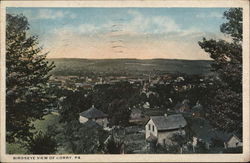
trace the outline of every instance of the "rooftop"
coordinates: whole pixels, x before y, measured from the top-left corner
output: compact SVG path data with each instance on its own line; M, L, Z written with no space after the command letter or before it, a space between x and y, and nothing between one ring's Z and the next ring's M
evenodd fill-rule
M97 109L93 106L91 108L85 111L80 113L80 116L88 118L103 118L108 116L108 115Z
M150 117L154 123L158 131L163 130L169 130L182 128L186 126L187 124L187 123L183 116L181 115L183 114L173 114L175 115L163 116L154 116Z

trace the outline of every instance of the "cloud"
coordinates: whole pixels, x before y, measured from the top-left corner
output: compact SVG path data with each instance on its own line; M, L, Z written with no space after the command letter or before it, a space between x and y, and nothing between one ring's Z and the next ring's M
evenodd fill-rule
M23 14L30 20L48 19L60 19L68 17L67 18L75 19L76 17L76 15L75 14L68 11L59 10L45 9L39 9L39 10L35 12L31 10L23 10L22 13ZM20 12L14 12L13 13L17 14Z
M180 31L180 28L178 24L171 18L167 16L150 16L148 17L136 11L130 10L129 9L128 14L133 17L132 18L131 21L127 23L125 31L126 30L127 30L131 32L144 33L164 33Z
M195 27L192 27L188 29L181 29L181 28L175 21L175 20L167 16L146 16L142 14L139 12L132 10L128 10L128 14L130 18L123 22L118 22L110 20L109 21L102 24L88 24L86 23L80 24L76 26L70 25L72 26L63 26L58 29L55 30L55 34L66 29L76 33L79 35L83 34L86 35L102 34L107 36L108 37L115 37L127 35L125 36L129 37L133 37L137 35L142 36L140 35L155 34L173 34L181 36L185 36L187 35L201 33L201 30ZM53 16L49 17L52 19L56 17L62 17L63 15L63 14L59 12ZM48 16L43 16L44 18L48 18ZM67 13L64 13L64 15L67 15ZM42 16L42 14L39 15Z
M36 19L59 19L69 17L67 18L75 19L76 17L76 15L75 14L68 11L64 11L60 10L57 11L49 9L41 9L37 12L39 13L33 17Z
M212 12L208 14L203 13L199 14L196 15L196 18L222 18L223 16L221 13L217 12Z
M55 58L65 57L70 58L74 57L79 58L134 58L134 57L147 59L152 58L202 59L209 59L208 55L199 47L197 41L201 40L202 36L208 36L202 30L194 26L189 28L182 29L180 25L177 24L175 20L167 16L147 16L133 10L128 10L128 16L129 18L118 23L114 20L110 20L101 24L97 24L85 23L77 25L68 25L62 26L54 30L51 35L49 40L50 44L47 46L50 52L48 57ZM113 44L111 40L123 40L123 43L118 43L125 47L122 49L123 53L117 53L111 48ZM119 32L113 32L111 31L119 29ZM59 12L58 17L62 16ZM215 16L217 14L211 14L211 15ZM121 24L123 25L116 25Z

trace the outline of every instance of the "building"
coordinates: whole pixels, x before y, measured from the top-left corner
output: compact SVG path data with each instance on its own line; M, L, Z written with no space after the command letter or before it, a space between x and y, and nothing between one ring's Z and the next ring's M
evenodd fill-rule
M187 100L183 100L182 103L178 102L173 108L177 114L178 113L189 112L190 110L190 108L188 104L190 102Z
M88 121L93 121L100 125L104 127L104 128L107 127L108 121L108 115L99 110L94 107L94 105L91 105L93 106L89 109L79 114L79 119L80 123L86 123Z
M194 134L193 136L193 140L192 144L193 146L193 150L195 153L195 148L197 148L197 143L199 142L197 141L202 142L205 144L206 149L210 149L210 148L215 146L221 148L225 147L223 148L231 148L233 144L235 144L241 141L235 141L235 138L231 137L232 134L225 132L219 130L210 125L210 123L199 118L195 118L197 119L194 119L193 123L189 124L189 126ZM238 143L239 145L241 144L239 143Z
M139 108L135 108L131 110L130 119L133 120L138 120L142 119L142 110L138 109Z
M228 139L224 142L224 145L225 149L230 148L242 147L243 145L241 139L237 136L235 135L237 134L231 134Z
M169 115L169 116L165 114L164 116L151 116L149 120L145 126L146 140L150 142L151 141L156 141L156 143L163 145L172 144L171 138L176 134L185 134L185 133L184 129L187 124L187 123L183 116L180 114Z

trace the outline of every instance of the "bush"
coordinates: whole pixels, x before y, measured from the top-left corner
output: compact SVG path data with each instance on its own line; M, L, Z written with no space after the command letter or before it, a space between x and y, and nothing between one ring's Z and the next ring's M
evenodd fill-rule
M242 153L243 151L242 147L234 147L236 148L231 148L225 149L224 148L223 153Z
M55 140L50 136L48 134L44 134L41 132L39 132L36 136L29 141L28 146L29 151L33 154L54 154L57 150L57 144Z

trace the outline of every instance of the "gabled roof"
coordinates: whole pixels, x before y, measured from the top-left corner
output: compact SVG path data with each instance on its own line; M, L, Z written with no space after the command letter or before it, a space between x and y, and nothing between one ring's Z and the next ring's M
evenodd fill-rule
M80 112L80 116L88 118L103 118L108 116L108 115L97 109L93 106L91 108L81 113Z
M237 137L237 134L233 133L231 134L230 134L226 140L227 143L232 137L235 137L240 143L241 141L241 140L238 135Z
M142 111L140 109L136 108L134 109L133 110L132 108L131 113L142 113Z
M173 114L175 115L163 116L154 116L150 117L155 125L158 131L165 130L169 130L182 128L186 126L187 124L187 122L186 121L182 115L183 114Z

